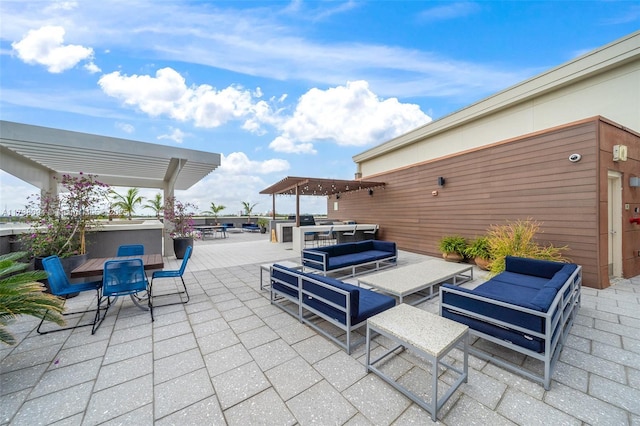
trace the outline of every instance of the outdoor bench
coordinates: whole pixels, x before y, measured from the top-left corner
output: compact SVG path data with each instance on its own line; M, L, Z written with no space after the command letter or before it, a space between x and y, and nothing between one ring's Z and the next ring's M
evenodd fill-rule
M440 315L468 325L472 336L476 336L544 362L544 371L542 375L534 373L518 365L496 357L474 346L470 347L470 353L543 384L545 389L549 389L554 367L578 310L580 303L582 275L582 267L575 264L507 256L505 271L473 289L443 285L440 289Z
M395 298L340 281L336 279L316 274L311 274L288 268L275 263L270 270L271 291L270 296L271 303L278 306L298 319L301 323L305 323L341 347L349 354L354 346L365 340L363 336L357 341L353 341L350 333L365 326L368 318L395 306ZM326 325L322 324L323 320L344 331L345 338L341 339L328 331Z
M343 243L329 246L303 249L301 255L301 262L304 268L319 272L325 276L330 272L334 272L346 270L351 272L345 276L355 276L357 267L369 266L373 265L376 270L391 266L395 266L397 258L397 248L395 242L376 240L366 240L355 242ZM370 268L365 271L370 271Z

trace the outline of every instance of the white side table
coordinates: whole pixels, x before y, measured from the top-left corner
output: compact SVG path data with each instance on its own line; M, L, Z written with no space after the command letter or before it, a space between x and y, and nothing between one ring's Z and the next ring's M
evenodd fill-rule
M431 414L432 420L436 421L438 411L460 385L468 380L468 349L469 343L467 326L406 304L401 304L368 319L366 335L366 368L380 377ZM432 395L430 403L424 400L407 388L397 383L394 379L377 368L375 364L384 359L400 348L409 348L430 361L432 365L431 371L432 377ZM371 339L373 333L378 333L399 344L375 360L371 361ZM439 365L458 373L459 377L449 388L442 398L438 399L438 371ZM458 344L462 344L464 355L463 370L459 369L447 363L443 362L443 358Z
M260 290L262 290L270 287L270 284L263 285L263 272L265 271L270 274L270 269L274 264L278 264L291 269L300 270L302 269L302 265L296 263L291 261L280 261L276 262L262 264L260 266Z

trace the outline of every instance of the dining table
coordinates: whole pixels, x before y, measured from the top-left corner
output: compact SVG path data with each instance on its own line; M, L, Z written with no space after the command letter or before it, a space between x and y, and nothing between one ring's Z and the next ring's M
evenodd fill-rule
M79 278L101 276L103 275L104 266L105 262L113 260L122 260L134 258L140 258L142 259L145 270L151 270L162 269L164 266L163 258L161 254L146 254L144 255L127 256L100 258L95 258L89 259L84 263L72 270L70 274L71 278Z

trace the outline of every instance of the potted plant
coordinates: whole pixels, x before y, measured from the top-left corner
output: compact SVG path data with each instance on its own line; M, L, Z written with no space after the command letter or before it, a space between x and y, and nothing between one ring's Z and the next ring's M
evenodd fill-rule
M187 246L193 246L193 242L196 235L194 227L194 212L195 206L190 203L183 203L179 201L174 197L169 197L166 201L164 208L165 227L168 223L171 226L170 231L170 235L173 240L174 252L178 259L183 259Z
M464 259L464 255L467 243L464 237L457 235L451 236L446 236L441 239L439 243L439 248L442 253L445 260L453 262L460 262Z
M465 250L465 255L470 258L474 259L474 261L479 268L483 270L488 270L492 260L492 256L490 250L489 239L485 236L481 236L472 241L469 245Z
M257 224L260 228L260 232L264 234L267 230L267 227L269 223L268 219L262 217L257 220Z
M15 338L5 327L14 319L21 315L28 315L40 318L44 315L46 320L54 322L59 325L64 325L65 321L62 316L64 309L64 300L53 295L45 293L43 285L37 281L46 277L46 271L28 271L29 264L18 261L26 256L28 252L15 252L0 256L0 341L8 345L16 344Z
M108 193L108 185L98 181L95 175L79 173L79 176L63 175L59 180L63 191L57 195L47 193L43 195L38 194L28 197L27 218L30 228L28 232L22 235L21 240L23 246L34 259L34 268L42 269L39 260L50 255L59 255L66 273L70 277L70 271L86 260L87 256L86 238L88 233L97 230L99 226L98 217Z

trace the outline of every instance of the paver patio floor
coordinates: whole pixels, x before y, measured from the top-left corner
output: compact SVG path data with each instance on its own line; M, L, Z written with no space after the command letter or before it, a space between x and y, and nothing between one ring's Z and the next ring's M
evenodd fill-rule
M259 264L281 260L298 260L288 245L271 243L264 234L231 234L228 239L197 241L185 278L192 299L187 305L156 306L154 323L126 297L119 300L95 335L85 328L39 336L35 331L37 320L25 316L9 327L19 340L17 346L0 346L0 424L23 425L53 424L62 425L126 424L131 425L250 425L254 424L275 425L343 425L432 424L429 414L374 375L365 373L363 344L351 356L283 311L270 305L268 292L259 290ZM438 423L449 425L484 424L547 424L640 425L640 277L618 281L605 291L583 287L582 305L556 369L550 390L471 356L468 383L462 385L439 412ZM428 372L414 355L406 351L390 360L385 368L401 382L417 389L428 389ZM399 264L420 262L428 257L400 251ZM70 306L87 306L90 295L82 295L67 301ZM437 314L438 297L417 306ZM471 286L482 281L484 274L476 269ZM175 258L164 262L167 270L179 266ZM379 335L374 343L382 350L388 343ZM516 355L502 352L513 361L529 362ZM453 379L444 373L440 379L444 384ZM455 349L452 362L462 356Z

